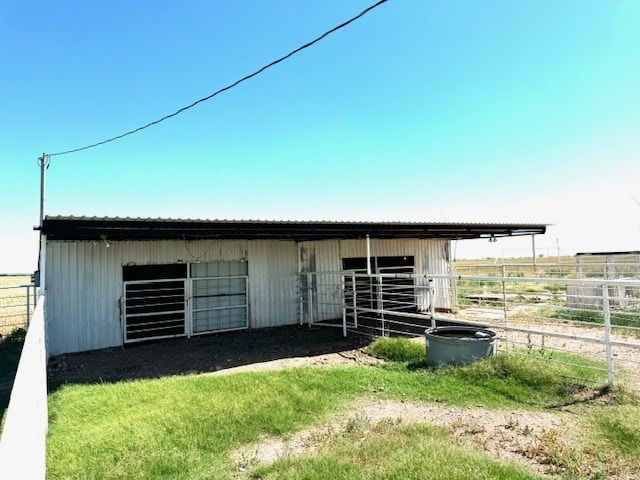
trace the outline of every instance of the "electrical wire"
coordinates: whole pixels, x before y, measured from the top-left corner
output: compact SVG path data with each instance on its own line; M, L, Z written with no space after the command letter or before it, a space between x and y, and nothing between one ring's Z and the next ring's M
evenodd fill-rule
M192 260L200 260L208 254L215 245L216 243L212 241L211 243L210 241L210 246L207 248L205 252L198 256L194 255L189 249L188 243L185 235L183 235L183 239L185 250L189 256Z
M197 100L190 104L181 108L174 112L163 117L148 123L142 126L105 140L81 147L55 153L49 154L49 157L60 156L83 151L115 141L143 130L176 116L224 92L229 90L242 83L258 75L268 69L280 63L301 51L312 46L325 38L331 34L347 26L362 17L369 12L388 1L389 0L380 0L365 9L355 16L344 22L332 28L313 40L306 43L255 71L228 85L214 92L207 96Z

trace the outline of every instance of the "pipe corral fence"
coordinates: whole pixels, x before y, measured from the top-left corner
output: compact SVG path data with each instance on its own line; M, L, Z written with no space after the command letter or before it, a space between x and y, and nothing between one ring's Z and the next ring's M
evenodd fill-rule
M625 385L637 389L640 382L640 279L633 278L576 278L576 272L536 277L509 275L509 270L500 265L497 275L433 275L398 273L369 274L356 271L301 273L298 280L300 323L341 328L345 336L351 333L373 337L390 336L422 337L426 328L436 326L465 325L492 329L498 333L498 350L531 356L545 362L557 362L575 366L574 371L590 373L579 380L600 386Z
M26 328L29 324L33 316L37 300L36 295L36 287L32 284L21 284L17 285L0 285L0 336L8 335L17 328ZM22 277L13 277L17 279Z

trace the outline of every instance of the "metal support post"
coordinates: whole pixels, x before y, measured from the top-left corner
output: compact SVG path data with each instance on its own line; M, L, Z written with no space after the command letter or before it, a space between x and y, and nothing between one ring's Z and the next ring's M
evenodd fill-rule
M503 310L503 318L506 326L507 322L508 324L507 309L506 283L505 281L506 275L506 267L503 262L502 269L502 275L503 279L501 283L502 283ZM508 347L509 331L505 329L505 347Z
M385 334L385 320L383 300L382 291L382 278L380 274L378 274L377 277L378 290L377 295L377 307L381 315L382 335L384 338Z
M458 293L458 278L457 276L452 278L453 284L453 305L454 311L457 311L459 306Z
M297 287L298 303L299 325L302 325L304 321L304 301L302 285L302 276L299 272L297 279Z
M604 283L602 289L604 322L605 344L606 352L607 374L607 385L612 388L614 381L614 374L612 354L611 333L611 323L608 284Z
M428 281L429 303L430 305L431 325L432 329L436 327L435 312L435 289L434 282L433 278L429 278Z
M357 330L358 326L358 322L357 301L357 291L356 276L354 271L352 274L352 280L353 296L352 294L353 302L353 308L354 326Z
M30 304L31 300L30 289L30 285L26 285L26 301L27 299L26 306L26 316L27 328L29 327L30 323L30 309L31 305Z
M537 268L536 251L535 238L535 234L531 234L532 242L532 255L533 263L534 273L537 277Z
M366 238L366 251L367 271L367 275L371 275L372 274L371 265L371 252L370 241L370 237L367 233Z
M342 309L343 331L343 337L347 338L347 324L346 305L346 301L344 293L345 291L345 284L344 275L341 275L341 286L343 294L342 297Z
M313 294L312 279L312 275L309 271L307 274L307 287L308 309L308 325L311 326L313 322Z

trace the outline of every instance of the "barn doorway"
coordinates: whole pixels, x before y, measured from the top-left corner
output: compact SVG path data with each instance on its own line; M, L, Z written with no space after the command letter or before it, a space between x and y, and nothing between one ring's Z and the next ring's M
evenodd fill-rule
M377 310L382 309L396 311L415 311L416 307L415 288L413 278L399 278L385 277L381 278L345 275L345 303L352 308L354 301L357 307ZM413 256L379 256L370 258L372 274L413 274L415 270L415 260ZM367 257L353 257L342 259L343 273L367 274Z
M206 333L243 329L248 328L249 315L248 300L248 262L235 262L218 262L195 264L191 264L190 278L191 308L191 335Z
M243 261L182 264L147 265L123 266L123 299L122 313L124 329L124 342L128 343L182 336L188 336L216 332L245 329L249 327L248 282L248 263Z
M124 320L124 341L129 342L172 337L186 335L186 288L187 264L169 264L162 265L123 266L124 300L123 316Z

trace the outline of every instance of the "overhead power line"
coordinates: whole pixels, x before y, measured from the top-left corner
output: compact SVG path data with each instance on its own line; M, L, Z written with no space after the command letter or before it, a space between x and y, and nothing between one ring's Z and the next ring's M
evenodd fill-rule
M389 0L379 0L379 1L365 9L355 16L332 28L313 40L308 42L253 72L205 97L199 99L188 105L183 107L172 113L134 129L108 139L88 145L60 152L49 154L49 157L66 155L86 150L115 141L141 131L178 115L196 106L201 103L205 102L222 93L231 89L289 58L303 50L317 43L333 33L347 26L362 17L369 12L388 1Z

